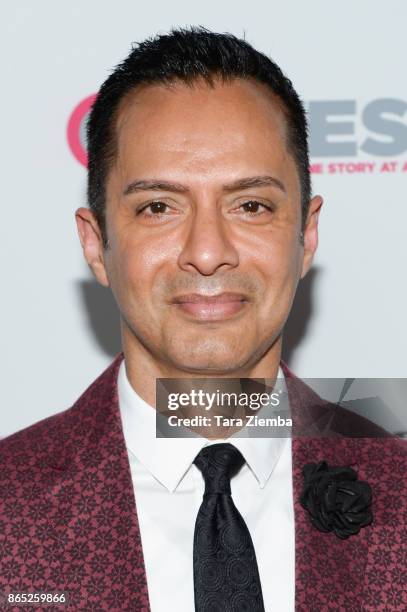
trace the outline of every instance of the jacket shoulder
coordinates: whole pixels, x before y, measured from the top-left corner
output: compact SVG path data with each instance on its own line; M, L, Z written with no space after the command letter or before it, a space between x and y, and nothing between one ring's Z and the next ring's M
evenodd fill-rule
M7 459L12 460L13 457L23 452L26 454L30 451L35 453L43 450L50 446L57 432L68 427L73 415L74 409L74 405L69 408L52 416L47 417L8 436L0 441L0 463L3 467Z
M63 462L64 455L81 439L86 438L87 432L86 423L96 415L98 407L101 402L110 401L109 395L115 390L115 382L123 354L119 353L111 364L94 380L75 402L72 406L60 412L45 418L0 440L0 464L3 475L9 473L7 467L15 469L19 466L24 468L37 466L41 467L45 461L57 464Z

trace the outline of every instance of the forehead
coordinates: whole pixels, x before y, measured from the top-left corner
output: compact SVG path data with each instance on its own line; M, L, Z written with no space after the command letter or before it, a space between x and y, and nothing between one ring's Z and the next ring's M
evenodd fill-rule
M139 87L124 98L119 106L116 125L117 150L116 165L126 175L137 170L155 175L178 170L203 177L224 172L230 175L253 171L260 172L274 170L283 174L296 173L293 160L287 149L287 123L282 103L266 85L247 79L235 79L225 82L215 79L213 88L203 80L188 84L181 82L166 84L150 84Z

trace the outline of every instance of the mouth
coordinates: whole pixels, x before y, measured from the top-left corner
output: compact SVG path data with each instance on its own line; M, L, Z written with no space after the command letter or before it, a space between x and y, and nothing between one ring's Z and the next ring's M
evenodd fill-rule
M192 294L188 294L175 297L172 302L179 310L188 315L194 319L202 321L216 321L228 319L232 317L243 310L248 303L248 299L244 294L231 292L225 292L217 295Z

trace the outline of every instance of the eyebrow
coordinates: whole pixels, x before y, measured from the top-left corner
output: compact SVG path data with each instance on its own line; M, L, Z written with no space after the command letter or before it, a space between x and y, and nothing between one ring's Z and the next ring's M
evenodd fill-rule
M122 195L128 195L137 192L150 190L157 191L166 191L178 193L186 193L190 191L188 187L179 183L166 181L158 179L147 179L143 180L135 180L128 184ZM258 187L272 186L276 187L281 191L286 193L286 189L282 181L270 175L263 175L239 179L230 183L223 185L222 187L224 191L233 191Z

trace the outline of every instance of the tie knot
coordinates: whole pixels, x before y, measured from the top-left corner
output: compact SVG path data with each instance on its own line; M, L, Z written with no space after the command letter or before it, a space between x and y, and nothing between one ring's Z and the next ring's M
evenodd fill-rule
M204 447L200 452L195 459L194 463L201 471L205 481L205 494L231 494L230 480L240 469L245 462L244 458L238 449L229 443L220 443Z

